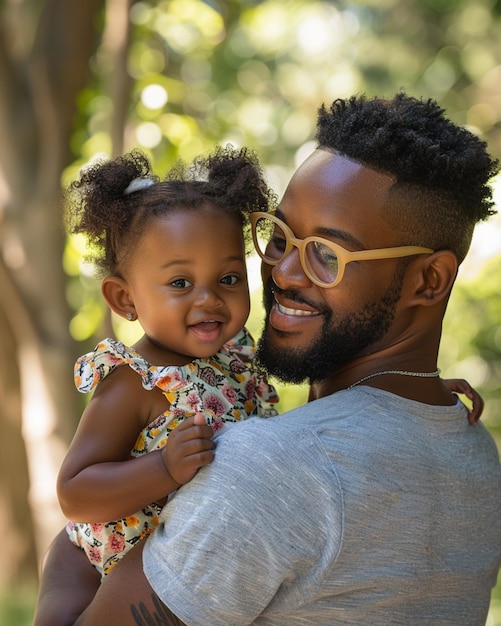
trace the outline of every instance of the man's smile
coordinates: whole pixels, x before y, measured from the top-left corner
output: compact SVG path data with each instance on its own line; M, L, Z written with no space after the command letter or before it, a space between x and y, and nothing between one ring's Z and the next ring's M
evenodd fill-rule
M313 316L318 314L318 312L309 310L287 307L283 305L278 301L275 296L275 305L279 312L285 315L300 316L300 317Z
M282 294L273 293L274 301L271 308L269 318L271 326L276 330L281 331L295 331L299 330L298 323L301 327L306 322L322 315L318 309L296 299L289 298Z

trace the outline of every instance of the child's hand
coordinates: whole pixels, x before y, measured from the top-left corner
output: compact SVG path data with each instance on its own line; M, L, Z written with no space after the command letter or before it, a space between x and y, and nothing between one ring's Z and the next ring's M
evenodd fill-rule
M199 468L212 462L214 455L213 429L206 422L204 417L199 415L187 419L183 422L170 433L166 445L161 451L164 464L172 479L180 485L187 483L195 476Z
M479 420L484 408L484 401L478 392L472 388L470 384L466 380L460 379L449 379L443 381L449 390L457 394L464 394L472 403L472 409L469 411L468 420L470 424L476 424Z

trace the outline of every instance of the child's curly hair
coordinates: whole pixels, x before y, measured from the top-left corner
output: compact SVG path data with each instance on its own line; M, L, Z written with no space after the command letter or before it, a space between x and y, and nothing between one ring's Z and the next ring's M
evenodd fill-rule
M493 214L492 191L487 182L499 171L499 162L488 155L485 143L472 133L448 120L443 109L434 101L417 99L400 92L390 99L378 98L369 99L362 95L334 101L328 110L324 105L319 110L317 128L318 147L330 149L372 168L395 176L392 205L388 207L387 218L401 235L403 244L414 244L439 249L450 249L462 260L467 252L475 224Z
M208 155L197 157L190 166L178 161L162 182L152 172L148 157L138 149L115 159L99 162L82 171L79 179L70 184L66 192L66 222L69 233L83 233L88 239L90 252L88 257L95 265L100 275L120 275L126 262L150 220L174 210L200 211L210 207L236 219L242 224L246 246L250 250L250 233L248 215L252 212L273 210L276 205L276 196L267 184L261 167L255 153L245 148L239 149L228 146L217 148Z

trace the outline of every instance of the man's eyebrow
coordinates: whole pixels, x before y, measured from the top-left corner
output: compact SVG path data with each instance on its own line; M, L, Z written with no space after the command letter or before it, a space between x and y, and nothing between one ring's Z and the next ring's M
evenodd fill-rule
M357 249L362 250L366 249L362 242L348 232L341 230L324 227L317 227L314 235L324 237L330 240L339 240L348 244ZM285 223L287 224L287 219L281 210L277 208L275 215Z

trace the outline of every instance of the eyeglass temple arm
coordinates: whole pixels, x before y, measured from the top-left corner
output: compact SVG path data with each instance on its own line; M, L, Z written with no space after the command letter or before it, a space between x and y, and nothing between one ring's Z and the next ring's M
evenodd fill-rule
M347 257L346 261L364 260L373 260L391 258L396 258L420 254L433 253L434 249L416 246L403 246L398 247L357 251L344 251Z

